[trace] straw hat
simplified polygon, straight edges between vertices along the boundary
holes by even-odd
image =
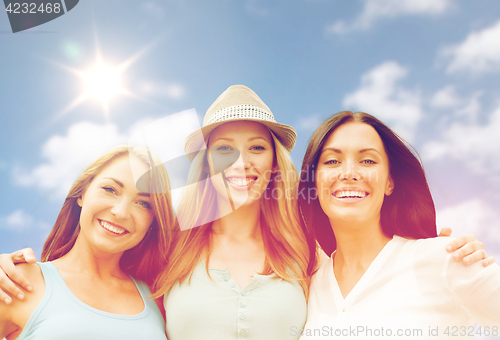
[[[188,158],[191,160],[196,156],[196,152],[200,150],[203,145],[208,139],[213,130],[224,123],[243,120],[259,122],[270,129],[289,152],[293,149],[297,137],[296,132],[291,126],[283,124],[277,123],[271,111],[255,92],[243,85],[233,85],[223,92],[210,107],[207,111],[204,118],[202,128],[192,133],[185,139],[184,150]]]

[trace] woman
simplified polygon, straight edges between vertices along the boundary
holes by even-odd
[[[165,294],[165,307],[167,315],[167,334],[170,340],[209,339],[231,339],[242,337],[253,339],[290,339],[290,326],[303,327],[306,315],[306,298],[308,287],[307,267],[310,258],[315,259],[315,251],[311,255],[300,224],[296,203],[298,177],[289,156],[296,139],[295,131],[287,125],[276,123],[270,110],[253,91],[240,84],[227,89],[207,111],[202,130],[189,136],[185,145],[186,154],[192,161],[190,181],[177,212],[177,222],[182,230],[177,232],[167,268],[155,282],[156,297]],[[469,253],[477,246],[477,241],[464,248]],[[477,260],[483,255],[476,252],[472,257]],[[3,261],[3,269],[8,261]],[[203,149],[203,143],[209,148]]]
[[[253,91],[241,84],[227,89],[207,111],[202,130],[188,137],[185,146],[186,154],[193,158],[190,176],[191,181],[177,210],[177,218],[181,229],[188,229],[178,233],[167,269],[156,282],[156,297],[165,293],[165,308],[167,316],[167,335],[170,340],[211,339],[233,339],[241,337],[252,339],[289,339],[288,330],[290,325],[303,326],[306,316],[306,310],[308,247],[298,219],[295,197],[298,177],[289,155],[296,138],[295,131],[287,125],[276,123],[270,110]],[[203,142],[209,147],[196,154]]]
[[[148,298],[150,294],[148,287],[166,262],[166,250],[170,244],[169,231],[172,221],[170,193],[163,193],[168,186],[167,173],[162,167],[158,167],[146,150],[124,146],[110,150],[89,166],[72,186],[54,226],[44,246],[42,256],[43,263],[17,266],[33,286],[33,293],[27,295],[23,301],[15,301],[9,306],[0,303],[0,338],[17,339],[141,339],[165,339],[164,320],[154,301]],[[152,169],[149,181],[140,192],[136,187],[133,174],[142,174]]]
[[[303,330],[293,329],[297,333],[302,333],[303,339],[345,337],[393,337],[438,338],[475,335],[473,322],[481,323],[491,335],[499,335],[500,311],[500,268],[495,265],[485,268],[478,264],[465,268],[451,260],[444,250],[446,239],[436,237],[436,230],[434,205],[421,164],[399,137],[374,117],[364,113],[342,112],[325,121],[311,138],[303,163],[301,189],[316,191],[318,199],[308,202],[303,199],[299,202],[309,233],[312,254],[316,251],[314,244],[316,239],[327,254],[332,254],[331,258],[322,264],[312,280],[308,310],[308,321]]]

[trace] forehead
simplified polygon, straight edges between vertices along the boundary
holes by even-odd
[[[138,178],[147,171],[150,169],[145,163],[135,156],[124,155],[119,157],[115,159],[106,166],[95,178],[111,177],[125,181],[134,181],[134,177]]]
[[[272,139],[268,128],[265,126],[257,122],[247,121],[240,121],[236,122],[229,122],[222,125],[218,127],[214,130],[210,136],[209,143],[215,142],[217,139],[222,138],[234,139],[236,141],[245,141],[250,138],[255,137],[261,137],[270,143]]]
[[[349,122],[340,126],[331,133],[325,142],[323,149],[328,148],[332,148],[339,149],[343,151],[347,151],[351,150],[355,151],[372,148],[385,155],[385,149],[382,141],[376,130],[371,126],[365,123],[357,122]]]

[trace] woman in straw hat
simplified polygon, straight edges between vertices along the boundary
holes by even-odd
[[[289,155],[295,143],[296,135],[294,128],[276,122],[270,110],[252,90],[242,85],[236,85],[228,88],[207,111],[202,129],[188,136],[185,143],[185,152],[192,161],[190,180],[177,211],[177,220],[182,231],[178,233],[169,260],[168,267],[156,282],[156,295],[165,294],[165,308],[167,316],[167,336],[172,340],[249,338],[254,339],[289,339],[289,326],[303,326],[306,316],[306,297],[308,286],[307,266],[309,255],[305,236],[299,224],[295,199],[298,177]]]
[[[151,294],[148,287],[166,262],[166,254],[170,241],[170,229],[173,223],[173,216],[167,174],[159,161],[146,149],[123,146],[112,149],[93,162],[73,184],[43,249],[41,264],[21,264],[18,269],[30,280],[34,289],[23,301],[14,300],[10,305],[0,304],[0,338],[15,339],[150,339],[165,340],[164,320],[155,302],[147,297]],[[137,190],[133,174],[140,174],[151,171],[150,181]]]

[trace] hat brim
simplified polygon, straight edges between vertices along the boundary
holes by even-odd
[[[184,145],[184,150],[187,157],[191,162],[194,159],[198,152],[205,149],[206,143],[213,130],[226,123],[238,121],[246,121],[257,122],[269,128],[278,139],[288,152],[291,152],[295,144],[297,137],[296,131],[289,125],[258,119],[247,118],[243,119],[239,118],[238,119],[221,121],[205,126],[200,129],[195,131],[186,137]]]

